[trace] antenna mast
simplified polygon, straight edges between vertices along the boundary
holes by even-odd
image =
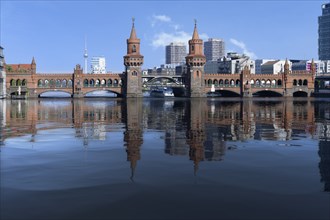
[[[87,38],[85,35],[85,42],[84,57],[84,73],[87,74],[87,68],[88,70],[87,63],[88,56],[87,49]]]

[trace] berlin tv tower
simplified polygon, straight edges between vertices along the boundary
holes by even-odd
[[[85,37],[85,43],[84,58],[84,73],[87,74],[87,61],[88,57],[87,48],[87,44],[86,35]]]

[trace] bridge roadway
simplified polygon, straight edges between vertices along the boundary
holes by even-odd
[[[72,97],[83,97],[88,93],[95,91],[110,91],[117,94],[120,97],[124,95],[124,90],[126,81],[124,73],[108,74],[83,74],[78,64],[73,73],[61,74],[47,74],[37,73],[32,70],[22,72],[18,71],[7,72],[6,83],[7,95],[14,96],[20,92],[23,96],[30,98],[37,97],[46,92],[53,91],[59,91],[67,93]],[[244,69],[241,74],[204,74],[204,94],[210,93],[212,88],[218,93],[227,92],[245,97],[250,97],[261,92],[266,92],[274,94],[278,96],[293,96],[296,94],[301,94],[305,96],[311,96],[314,92],[314,74],[308,71],[292,72],[286,75],[282,73],[276,74],[250,74],[249,69]],[[173,87],[178,87],[185,91],[186,85],[185,75],[180,76],[172,75],[160,75],[156,76],[150,75],[142,75],[143,85],[141,89],[157,85],[169,85]]]

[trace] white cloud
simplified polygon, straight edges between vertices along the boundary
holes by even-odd
[[[249,56],[252,59],[256,59],[257,57],[255,53],[251,51],[248,50],[244,42],[236,40],[236,39],[231,38],[230,41],[233,44],[241,49],[245,55]]]
[[[170,33],[162,32],[154,35],[154,39],[152,41],[151,45],[156,49],[160,47],[164,47],[172,42],[182,42],[188,45],[188,41],[192,38],[192,33],[188,33],[184,31],[176,31],[172,33]],[[208,35],[204,33],[203,33],[199,35],[201,39],[205,39],[204,40],[208,38]]]
[[[165,22],[170,22],[171,20],[172,19],[168,16],[164,15],[153,15],[153,18],[160,21]]]
[[[174,28],[174,30],[176,30],[176,31],[180,29],[182,27],[178,24],[174,24],[170,26]]]
[[[154,27],[157,22],[163,22],[168,23],[166,22],[171,22],[171,18],[169,16],[165,15],[153,15],[152,18],[151,22],[151,26]]]
[[[182,30],[182,26],[181,25],[174,22],[172,20],[169,16],[163,15],[153,15],[152,17],[151,26],[154,27],[157,22],[167,23],[165,24],[167,25],[162,27],[166,29],[166,31],[163,30],[159,32],[155,31],[151,44],[151,46],[155,49],[168,45],[173,42],[182,42],[186,44],[188,47],[188,42],[192,37],[193,32],[186,32]],[[208,38],[208,34],[203,33],[199,34],[200,38],[204,40]]]

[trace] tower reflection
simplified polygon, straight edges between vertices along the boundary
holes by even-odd
[[[137,161],[140,160],[140,148],[143,143],[143,138],[142,115],[142,101],[139,99],[127,99],[125,107],[123,108],[124,110],[123,118],[126,125],[126,128],[124,134],[124,145],[126,148],[127,157],[127,161],[130,161],[131,175],[131,179],[133,182],[134,174],[137,165]]]
[[[320,161],[319,165],[321,181],[325,183],[325,191],[329,191],[329,138],[330,134],[329,123],[330,118],[329,103],[306,100],[284,99],[268,100],[236,99],[232,100],[214,99],[127,99],[93,100],[89,99],[73,100],[1,100],[1,147],[6,147],[6,138],[30,136],[30,142],[38,142],[38,136],[42,131],[67,128],[74,129],[74,138],[80,140],[83,147],[88,148],[96,141],[101,141],[107,146],[111,145],[112,141],[108,136],[115,135],[120,139],[120,144],[125,148],[127,159],[130,163],[132,180],[142,153],[141,145],[150,145],[149,139],[144,139],[144,132],[156,132],[163,135],[157,143],[164,145],[164,153],[173,156],[182,155],[193,162],[193,167],[195,174],[201,162],[224,160],[227,151],[235,148],[235,142],[241,142],[253,140],[268,141],[289,141],[309,137],[319,140],[319,151]]]

